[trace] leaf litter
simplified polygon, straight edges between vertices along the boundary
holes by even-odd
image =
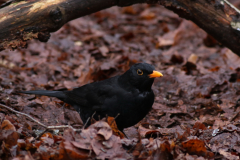
[[[27,49],[17,49],[13,51],[1,51],[0,56],[0,103],[7,105],[17,111],[25,113],[48,126],[69,125],[83,130],[77,133],[71,129],[58,129],[45,131],[43,127],[23,116],[12,112],[0,106],[0,158],[20,160],[25,159],[145,159],[227,159],[235,160],[240,158],[240,147],[240,58],[223,46],[197,26],[191,22],[180,18],[174,13],[156,5],[148,5],[143,4],[122,8],[114,7],[70,22],[52,35],[48,43],[43,43],[36,41],[31,41]],[[155,95],[155,102],[151,111],[141,122],[132,127],[125,129],[128,139],[118,130],[112,117],[96,121],[89,128],[84,128],[79,114],[70,106],[57,99],[44,96],[26,95],[18,95],[15,91],[24,90],[45,89],[50,90],[69,90],[91,82],[102,80],[125,72],[133,64],[138,62],[146,62],[152,64],[163,73],[164,77],[155,80],[153,88]],[[240,5],[236,0],[235,4]]]

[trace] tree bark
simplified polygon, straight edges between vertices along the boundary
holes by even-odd
[[[14,2],[0,9],[0,51],[8,48],[27,47],[27,41],[34,38],[44,42],[47,42],[50,36],[50,32],[56,31],[69,21],[110,7],[115,6],[127,6],[138,3],[149,3],[160,4],[175,12],[182,17],[191,20],[224,45],[240,56],[240,11],[232,5],[226,0],[39,0],[35,1],[30,0],[26,1]]]
[[[176,0],[178,1],[170,0],[171,1],[165,0],[160,0],[160,4],[173,11],[183,18],[191,20],[221,43],[230,49],[240,57],[240,11],[236,8],[230,3],[226,0]]]

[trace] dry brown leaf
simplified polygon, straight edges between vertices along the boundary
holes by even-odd
[[[240,159],[239,156],[236,156],[230,153],[225,151],[226,150],[221,149],[220,148],[219,153],[229,160],[239,160]]]
[[[148,9],[147,9],[143,11],[140,15],[141,18],[146,20],[150,20],[155,18],[156,16],[157,15],[153,12],[152,12]]]
[[[174,147],[174,142],[171,143],[171,144],[167,141],[163,142],[160,146],[161,147],[157,149],[153,154],[151,159],[153,160],[157,160],[164,159],[169,160],[173,159],[172,150]]]
[[[78,87],[77,82],[73,81],[64,81],[63,83],[66,88],[70,90],[71,90],[76,87]]]
[[[207,128],[204,124],[200,122],[196,122],[193,127],[193,129],[197,129],[198,130],[199,129],[204,130],[208,129]]]
[[[97,123],[93,124],[95,128],[97,128],[98,131],[97,134],[103,136],[105,140],[108,140],[112,135],[112,130],[111,128],[106,122],[102,121],[98,121]]]
[[[132,7],[134,6],[130,6],[122,8],[122,13],[134,15],[137,14],[136,10]]]
[[[182,142],[183,148],[185,148],[189,154],[195,154],[199,156],[208,157],[210,158],[214,156],[215,155],[211,152],[208,152],[205,146],[205,144],[202,140],[196,139],[190,139],[192,140],[188,140],[184,142]]]
[[[115,121],[115,118],[113,117],[108,117],[107,120],[107,122],[110,126],[112,130],[114,135],[119,136],[121,139],[125,137],[123,133],[122,132],[118,130],[117,125]]]
[[[4,142],[4,147],[8,149],[9,149],[14,146],[17,145],[17,142],[19,138],[19,134],[15,131],[11,130],[2,130],[0,133],[0,141],[3,142]]]
[[[102,56],[106,57],[108,52],[109,52],[109,51],[108,47],[104,46],[101,46],[99,49],[102,55]]]
[[[194,64],[196,64],[197,60],[198,60],[198,56],[195,54],[191,54],[188,59],[188,62],[190,62]]]
[[[160,132],[156,130],[153,130],[145,128],[140,125],[138,129],[138,131],[141,137],[146,137],[147,135],[160,134]]]
[[[16,129],[14,125],[8,120],[4,120],[2,123],[1,128],[3,130],[9,130],[16,131]]]
[[[192,139],[185,142],[182,142],[183,148],[187,149],[188,153],[192,154],[196,154],[199,155],[203,154],[207,151],[205,145],[206,144],[202,141],[197,139]]]
[[[75,139],[76,139],[75,141],[71,141],[72,144],[76,147],[82,149],[88,150],[92,150],[91,141],[94,140],[92,139],[96,137],[97,131],[93,128],[87,128],[89,129],[85,129],[81,131],[80,136],[76,136]]]
[[[59,158],[60,160],[64,160],[68,159],[69,160],[82,159],[86,159],[91,158],[88,156],[91,156],[87,150],[79,149],[73,146],[71,142],[67,141],[63,141],[60,145],[59,154]]]
[[[53,137],[51,133],[45,133],[41,136],[40,140],[44,143],[49,145],[49,146],[54,144],[54,142]]]

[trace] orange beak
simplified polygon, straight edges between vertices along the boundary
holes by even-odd
[[[150,79],[151,78],[162,77],[163,75],[163,74],[159,72],[154,70],[152,74],[149,74]]]

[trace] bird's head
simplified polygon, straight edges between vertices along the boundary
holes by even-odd
[[[153,67],[152,65],[145,63],[138,63],[136,64],[135,64],[126,72],[120,78],[122,82],[126,84],[126,86],[130,85],[140,90],[141,91],[147,91],[151,90],[151,87],[153,83],[154,79],[155,78],[163,76],[161,72],[155,71],[154,65]]]

